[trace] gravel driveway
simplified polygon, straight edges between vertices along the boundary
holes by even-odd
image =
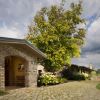
[[[37,88],[26,88],[11,90],[10,89],[9,94],[0,97],[0,100],[100,100],[100,90],[97,90],[96,88],[96,84],[99,82],[85,81],[79,81],[81,82],[73,81],[75,82],[70,82],[54,86],[43,87]]]

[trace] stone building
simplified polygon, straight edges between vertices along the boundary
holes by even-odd
[[[37,71],[38,59],[40,60],[44,60],[42,59],[46,58],[46,55],[40,51],[40,50],[35,47],[30,43],[27,41],[22,39],[18,39],[6,38],[0,37],[0,89],[5,89],[7,85],[8,86],[36,86],[37,84]]]

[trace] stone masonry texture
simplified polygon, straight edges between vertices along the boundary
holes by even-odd
[[[37,82],[37,66],[36,59],[37,59],[36,55],[32,55],[26,51],[24,49],[17,46],[17,47],[13,45],[7,44],[2,44],[1,42],[0,47],[0,89],[5,89],[5,57],[10,56],[18,56],[24,58],[28,63],[28,65],[26,69],[25,76],[25,86],[36,86]]]

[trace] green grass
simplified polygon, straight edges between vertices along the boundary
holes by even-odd
[[[100,76],[100,72],[99,74],[96,75],[99,76]]]
[[[100,83],[98,84],[97,84],[96,88],[100,90]]]
[[[7,92],[2,90],[0,90],[0,96],[7,94]]]

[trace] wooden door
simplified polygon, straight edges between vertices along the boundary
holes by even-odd
[[[7,57],[5,60],[5,86],[9,86],[9,59]]]

